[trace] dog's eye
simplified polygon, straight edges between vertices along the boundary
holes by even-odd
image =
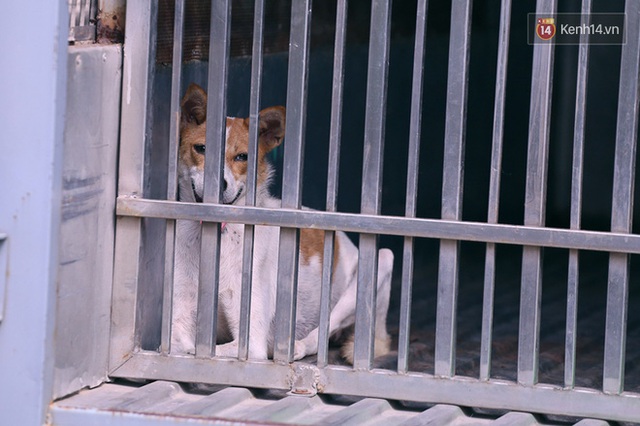
[[[197,153],[203,155],[205,154],[205,150],[206,148],[204,144],[197,144],[193,146],[193,147],[196,152]]]
[[[242,162],[246,162],[248,158],[248,157],[247,153],[241,153],[235,156],[234,161]]]

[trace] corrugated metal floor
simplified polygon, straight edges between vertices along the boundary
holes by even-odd
[[[199,424],[206,425],[221,424],[370,425],[511,425],[554,425],[605,426],[607,422],[597,420],[543,419],[530,414],[513,412],[504,414],[488,415],[454,406],[442,405],[410,409],[398,403],[372,398],[359,399],[335,398],[328,396],[301,397],[232,387],[205,391],[190,391],[176,383],[157,381],[144,385],[138,385],[126,383],[105,384],[96,389],[83,391],[71,397],[53,404],[51,411],[51,424],[60,426],[93,425]]]

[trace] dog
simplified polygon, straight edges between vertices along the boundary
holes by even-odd
[[[267,359],[273,356],[279,236],[279,227],[255,225],[248,355],[250,359]],[[176,229],[176,240],[171,345],[171,354],[193,354],[195,345],[196,314],[200,252],[201,222],[178,219]],[[317,353],[320,296],[324,243],[324,231],[313,229],[300,229],[294,361]],[[221,229],[216,356],[237,357],[241,290],[242,251],[244,224],[222,223]],[[191,83],[181,102],[179,161],[179,202],[203,202],[207,94],[200,86]],[[358,250],[345,233],[336,231],[334,243],[334,259],[332,277],[329,333],[332,340],[342,344],[341,354],[349,363],[353,361],[353,329],[355,314],[358,261]],[[248,154],[249,118],[227,118],[222,204],[245,205]],[[278,209],[282,202],[270,194],[269,187],[274,171],[266,155],[282,143],[285,133],[285,108],[280,106],[265,108],[259,114],[256,203],[260,207]],[[375,318],[375,357],[390,351],[390,338],[386,328],[394,254],[388,249],[380,249],[378,261],[377,299]]]

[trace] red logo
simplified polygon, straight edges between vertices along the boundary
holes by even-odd
[[[537,20],[536,31],[536,35],[541,39],[546,41],[551,39],[555,36],[556,32],[555,22],[554,18],[540,18]]]

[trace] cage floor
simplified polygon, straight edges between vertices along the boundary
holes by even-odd
[[[362,398],[340,401],[330,396],[299,397],[243,388],[226,387],[195,392],[174,382],[156,381],[144,385],[127,383],[104,384],[96,389],[84,390],[69,398],[53,403],[50,411],[52,424],[74,426],[118,424],[123,425],[254,425],[385,425],[450,425],[465,426],[546,425],[609,426],[608,422],[593,419],[556,421],[520,412],[501,413],[494,415],[481,414],[455,406],[441,404],[410,409],[382,399]]]
[[[586,252],[580,255],[580,273],[575,380],[575,386],[596,389],[602,389],[607,288],[607,254]],[[544,256],[543,288],[542,293],[538,382],[564,386],[568,251],[546,249]],[[491,372],[491,378],[517,381],[518,342],[521,278],[520,280],[521,250],[498,250],[495,290]],[[456,375],[479,378],[484,277],[484,249],[463,246],[462,251],[458,298],[456,364]],[[414,281],[408,366],[410,371],[433,374],[436,320],[437,268],[438,256],[432,254],[425,259],[417,256]],[[636,260],[632,258],[626,348],[625,391],[640,392],[640,311],[632,308],[640,301],[637,285],[639,270]],[[395,282],[388,320],[388,329],[397,348],[400,282]],[[373,361],[376,368],[397,369],[397,350]],[[336,350],[331,350],[331,361],[343,365]]]

